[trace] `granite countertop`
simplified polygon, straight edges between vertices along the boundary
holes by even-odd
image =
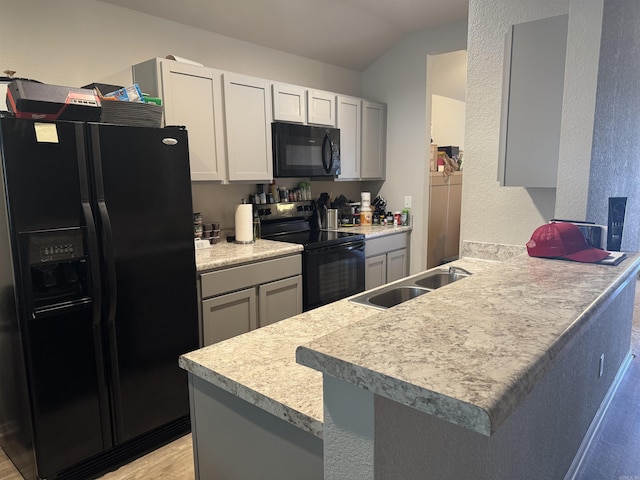
[[[298,362],[397,402],[488,436],[514,411],[549,368],[558,352],[584,327],[624,282],[634,281],[640,266],[640,257],[633,253],[617,267],[537,258],[524,254],[492,266],[467,278],[360,321],[298,348],[297,357]]]
[[[367,225],[365,226],[359,226],[341,227],[335,231],[337,231],[360,234],[364,235],[366,239],[406,232],[410,232],[412,230],[412,226],[395,226]]]
[[[220,243],[212,245],[206,248],[198,248],[195,252],[196,268],[198,272],[232,266],[233,265],[263,260],[280,256],[290,255],[302,252],[303,248],[302,245],[259,239],[255,243],[245,244],[238,244],[226,241],[224,238]]]
[[[205,248],[197,248],[195,256],[196,270],[200,272],[256,261],[287,255],[295,254],[303,251],[303,245],[262,239],[250,244],[237,244],[227,241],[223,238],[221,242]],[[372,226],[341,227],[338,231],[362,234],[367,238],[371,238],[411,231],[412,226],[388,226],[370,225]]]
[[[322,439],[323,426],[322,373],[296,363],[296,348],[340,329],[347,331],[356,323],[372,315],[378,315],[379,310],[357,304],[344,299],[219,343],[214,344],[181,356],[179,360],[180,366],[191,373],[284,420]],[[461,259],[455,263],[473,272],[479,272],[493,265],[491,261],[471,259]]]

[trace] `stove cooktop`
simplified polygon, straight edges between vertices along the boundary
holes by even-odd
[[[290,243],[295,243],[303,245],[306,249],[323,247],[332,245],[336,245],[352,241],[364,240],[364,235],[346,232],[340,232],[323,230],[315,231],[308,230],[308,231],[291,232],[276,234],[263,237],[272,240]]]

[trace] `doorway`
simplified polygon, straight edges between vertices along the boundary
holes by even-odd
[[[425,182],[429,192],[428,199],[427,218],[424,223],[427,229],[426,240],[426,267],[431,268],[457,258],[459,253],[461,197],[464,161],[465,101],[467,61],[467,52],[462,50],[453,52],[427,56],[427,123],[430,127],[430,131],[426,132],[427,144],[431,143],[437,145],[437,151],[446,151],[450,157],[454,156],[457,150],[462,161],[462,171],[453,171],[449,168],[438,167],[436,161],[432,167],[431,155],[427,153],[430,166],[428,176]]]

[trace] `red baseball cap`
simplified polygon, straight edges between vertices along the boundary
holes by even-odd
[[[608,251],[595,248],[589,246],[581,230],[574,224],[567,222],[559,222],[546,224],[539,227],[534,231],[530,240],[526,244],[529,255],[533,257],[545,257],[558,258],[587,263],[593,263],[604,259],[609,255]]]

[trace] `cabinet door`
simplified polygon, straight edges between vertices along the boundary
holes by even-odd
[[[362,100],[358,98],[342,96],[337,96],[337,125],[340,130],[340,150],[341,172],[338,179],[360,179],[360,166],[361,158],[360,154],[361,140],[361,110]]]
[[[302,313],[302,278],[299,274],[298,276],[289,278],[282,280],[260,285],[258,289],[259,303],[259,326],[262,327],[296,315]]]
[[[386,152],[386,105],[367,101],[362,101],[362,139],[361,162],[361,179],[385,179]]]
[[[213,69],[185,64],[167,60],[161,62],[160,69],[162,80],[162,95],[164,106],[166,125],[183,125],[187,127],[188,133],[191,176],[192,180],[224,180],[224,144],[222,130],[221,74]]]
[[[428,223],[427,265],[427,269],[441,264],[442,260],[447,257],[446,253],[448,202],[448,194],[449,184],[443,182],[438,178],[431,176],[430,201]]]
[[[387,258],[386,254],[365,258],[365,291],[386,284],[387,264]]]
[[[407,251],[405,249],[387,253],[387,258],[386,279],[387,283],[403,278],[407,276]]]
[[[458,256],[459,252],[460,234],[461,206],[461,202],[462,184],[452,182],[449,187],[449,191],[447,215],[446,241],[445,252],[446,258]]]
[[[557,187],[557,178],[563,105],[565,64],[568,24],[568,14],[513,25],[507,37],[505,53],[498,176],[501,186],[512,186],[553,188]]]
[[[227,144],[227,162],[229,180],[269,181],[273,178],[272,171],[271,123],[272,119],[269,86],[269,82],[263,79],[230,73],[223,73],[225,113],[225,128]]]
[[[203,331],[204,346],[219,342],[257,328],[256,295],[255,287],[215,297],[202,301]]]
[[[334,127],[336,126],[336,98],[335,94],[329,92],[314,90],[308,90],[307,94],[308,116],[307,120],[309,124],[324,125]]]
[[[305,123],[306,117],[306,103],[305,94],[306,88],[294,85],[279,83],[272,83],[273,112],[273,118],[277,121],[284,121],[298,123]]]

